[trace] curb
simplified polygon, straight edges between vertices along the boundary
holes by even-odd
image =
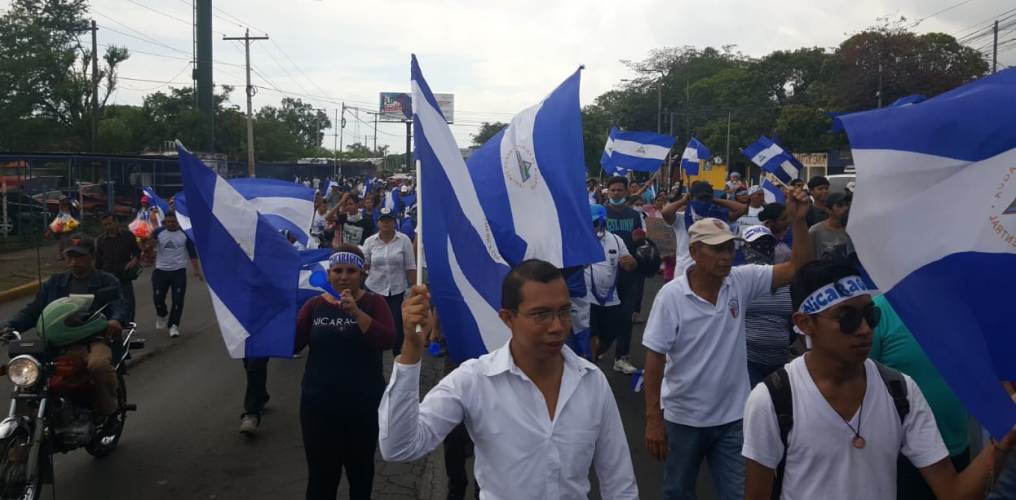
[[[40,281],[35,281],[6,290],[0,292],[0,304],[8,302],[27,296],[31,295],[37,292],[41,283]]]

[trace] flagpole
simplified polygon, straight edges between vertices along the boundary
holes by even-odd
[[[416,259],[418,271],[416,274],[416,286],[423,285],[424,281],[423,272],[423,264],[424,260],[422,234],[422,217],[423,205],[422,200],[421,163],[419,159],[414,158],[415,162],[416,178],[417,215],[416,236]]]

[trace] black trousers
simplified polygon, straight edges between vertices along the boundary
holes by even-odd
[[[243,363],[246,374],[246,388],[244,400],[244,414],[257,416],[260,419],[266,403],[268,399],[267,386],[267,368],[268,358],[244,358]]]
[[[619,296],[624,313],[627,317],[627,321],[618,324],[616,357],[618,358],[629,355],[630,351],[632,334],[632,325],[631,318],[633,313],[641,312],[645,276],[637,270],[629,272],[621,270],[619,276],[617,292]]]
[[[169,315],[168,326],[180,325],[187,282],[187,270],[185,268],[172,271],[154,270],[152,276],[152,283],[154,294],[153,299],[157,315],[161,317]],[[171,290],[172,296],[172,307],[167,311],[166,294]]]
[[[401,352],[401,349],[404,339],[403,323],[401,309],[405,294],[401,293],[396,295],[386,296],[385,300],[389,307],[393,316],[395,328],[395,343],[392,351],[394,356],[398,356]]]
[[[301,404],[300,418],[304,447],[308,468],[307,500],[335,500],[344,468],[350,486],[349,495],[350,500],[370,500],[372,491],[374,472],[374,458],[377,442],[378,428],[377,405],[367,405],[363,408],[348,407],[341,413],[326,412],[306,404]]]
[[[133,322],[135,319],[136,303],[133,286],[133,281],[125,279],[120,281],[121,291],[128,305],[128,321]],[[122,325],[125,327],[128,325]]]
[[[624,349],[624,340],[626,339],[630,347],[631,313],[624,308],[623,304],[605,307],[594,303],[590,307],[590,330],[592,336],[599,338],[599,353],[592,353],[596,356],[607,351],[616,339],[618,343],[615,352],[615,360],[628,354],[629,349]],[[626,331],[628,337],[624,337]]]
[[[444,463],[449,485],[448,499],[464,500],[469,481],[466,465],[467,460],[473,453],[473,443],[464,423],[459,423],[446,437],[444,441]],[[476,494],[479,499],[479,487],[477,484]]]

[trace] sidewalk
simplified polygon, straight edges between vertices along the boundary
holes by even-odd
[[[41,263],[41,273],[44,281],[51,274],[65,270],[65,264],[58,259],[57,244],[48,241],[48,244],[39,248],[37,253],[35,248],[0,253],[0,294],[8,290],[31,283],[35,283],[38,279]],[[33,294],[36,289],[32,289],[24,293]],[[0,302],[6,301],[0,297]]]

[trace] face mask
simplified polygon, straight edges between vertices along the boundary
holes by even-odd
[[[625,204],[626,200],[622,198],[621,200],[615,200],[611,198],[608,201],[609,204],[615,206],[621,206]]]
[[[597,238],[602,240],[604,238],[605,234],[605,230],[601,229],[597,229],[596,232],[596,234]]]
[[[355,214],[347,216],[347,221],[353,223],[361,221],[363,218],[362,214],[358,213]]]
[[[711,201],[701,200],[692,200],[689,204],[695,215],[699,217],[707,217],[713,205]]]

